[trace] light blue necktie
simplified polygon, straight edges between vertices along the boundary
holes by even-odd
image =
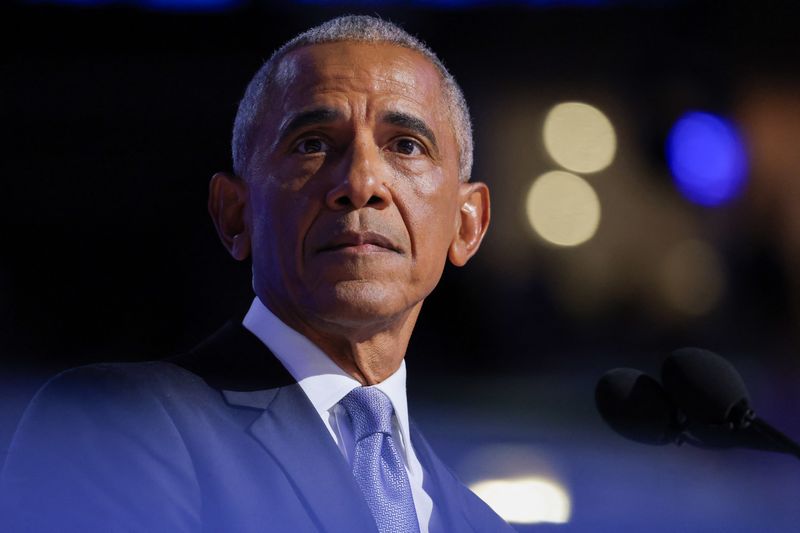
[[[383,392],[376,388],[358,387],[345,396],[340,402],[350,417],[352,422],[355,443],[355,450],[353,462],[353,473],[362,491],[381,533],[419,533],[419,528],[410,486],[406,470],[393,441],[391,420],[393,412],[391,401]]]

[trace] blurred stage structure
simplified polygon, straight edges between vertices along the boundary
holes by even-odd
[[[462,85],[473,113],[476,141],[475,179],[489,182],[493,197],[493,224],[481,253],[463,270],[450,269],[425,307],[408,355],[411,410],[436,447],[467,483],[525,531],[793,531],[800,522],[800,466],[792,458],[749,451],[715,452],[673,447],[647,447],[625,441],[603,425],[593,406],[594,381],[608,368],[628,365],[654,373],[670,350],[687,345],[706,347],[731,359],[744,375],[758,413],[796,439],[800,439],[800,19],[790,3],[654,1],[459,1],[373,2],[218,0],[28,0],[0,8],[6,28],[2,117],[8,133],[2,165],[5,204],[1,214],[0,305],[0,450],[4,450],[25,403],[48,376],[64,368],[102,360],[146,360],[188,348],[250,303],[248,266],[233,263],[218,243],[204,204],[210,174],[230,167],[229,136],[237,102],[250,76],[275,47],[303,29],[344,12],[377,13],[400,24],[432,45]],[[444,384],[450,394],[433,393]]]

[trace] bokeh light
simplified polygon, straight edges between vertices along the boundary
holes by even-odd
[[[532,185],[527,196],[526,208],[529,221],[536,233],[547,242],[561,246],[574,246],[584,243],[593,237],[599,225],[601,214],[600,202],[592,186],[580,177],[565,171],[550,171],[537,178]]]
[[[571,511],[571,501],[568,492],[558,481],[543,477],[525,477],[521,478],[499,479],[480,481],[470,485],[470,489],[492,508],[496,513],[508,522],[522,524],[529,524],[546,522],[563,524],[569,522]]]
[[[714,206],[722,204],[734,198],[741,191],[747,171],[747,161],[744,144],[735,126],[729,121],[713,114],[702,112],[690,112],[683,115],[675,124],[669,134],[666,147],[668,163],[676,184],[683,195],[692,202],[706,206]]]
[[[599,171],[607,167],[613,160],[616,150],[616,137],[614,129],[610,121],[602,111],[588,104],[577,102],[566,102],[554,106],[549,112],[545,120],[543,133],[545,146],[549,154],[558,164],[571,171],[582,173],[590,173]]]
[[[698,316],[710,312],[720,301],[725,285],[725,277],[722,261],[715,249],[707,243],[693,239],[680,242],[669,250],[661,265],[660,274],[661,291],[665,300],[670,307],[681,313],[692,316]]]

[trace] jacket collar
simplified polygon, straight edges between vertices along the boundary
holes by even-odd
[[[295,383],[294,379],[281,363],[257,337],[243,327],[240,320],[232,319],[210,337],[189,352],[167,359],[171,362],[203,378],[210,387],[220,390],[237,392],[260,391],[281,387]],[[247,395],[232,395],[242,402]]]
[[[313,406],[291,375],[263,343],[237,320],[231,320],[207,340],[189,352],[169,359],[173,363],[203,378],[209,386],[220,391],[228,405],[263,410],[247,430],[280,465],[285,475],[289,477],[310,516],[321,531],[345,531],[377,533],[373,518],[347,463],[328,433]]]

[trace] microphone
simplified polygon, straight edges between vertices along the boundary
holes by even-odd
[[[729,362],[715,353],[697,348],[683,348],[672,353],[664,362],[661,376],[664,387],[674,405],[687,415],[686,430],[706,447],[742,447],[793,454],[800,459],[800,445],[756,415],[750,404],[749,394],[741,376]]]
[[[712,352],[695,348],[685,348],[674,352],[665,360],[662,370],[663,388],[657,380],[639,370],[624,368],[612,369],[599,379],[595,392],[596,406],[602,417],[611,428],[626,438],[642,443],[658,445],[673,443],[680,445],[685,442],[701,448],[724,448],[739,447],[788,453],[800,457],[800,446],[785,435],[756,416],[750,405],[748,393],[741,376],[729,362]]]
[[[629,368],[619,368],[608,371],[600,378],[595,390],[595,400],[598,411],[607,424],[618,433],[631,440],[647,444],[661,445],[676,441],[682,430],[678,420],[678,414],[664,390],[656,380],[641,371]]]

